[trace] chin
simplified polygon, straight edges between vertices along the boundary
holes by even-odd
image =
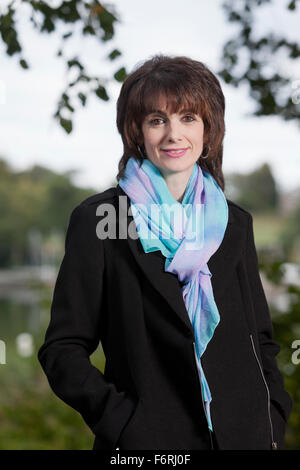
[[[170,158],[167,162],[164,162],[159,165],[162,168],[167,170],[180,171],[185,171],[189,169],[190,167],[194,165],[194,162],[188,162],[180,159],[180,158],[177,159],[173,158],[175,159]]]

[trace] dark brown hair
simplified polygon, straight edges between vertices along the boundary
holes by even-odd
[[[156,108],[156,104],[162,96],[166,97],[167,105],[171,113],[176,113],[183,108],[201,116],[204,123],[204,143],[203,148],[210,147],[208,158],[204,159],[199,156],[197,163],[205,170],[213,176],[224,192],[225,184],[222,170],[223,148],[223,140],[225,132],[224,114],[225,110],[225,99],[219,82],[215,75],[210,71],[204,63],[182,56],[175,57],[158,54],[145,61],[142,65],[138,64],[131,74],[129,74],[123,83],[117,103],[117,127],[122,139],[124,147],[123,154],[119,162],[117,180],[123,177],[128,158],[133,157],[142,163],[143,158],[137,146],[143,147],[143,141],[142,124],[146,115]]]

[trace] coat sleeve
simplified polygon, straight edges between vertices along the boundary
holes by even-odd
[[[280,350],[279,344],[273,340],[273,328],[269,309],[259,273],[259,268],[257,252],[255,246],[253,227],[253,216],[249,213],[247,241],[246,246],[246,268],[252,296],[255,317],[262,364],[265,378],[269,389],[272,408],[272,414],[276,423],[280,422],[281,426],[288,420],[293,403],[291,398],[284,388],[284,380],[277,364],[276,357]]]
[[[125,391],[118,391],[113,383],[109,383],[101,372],[91,364],[89,357],[96,349],[100,339],[101,311],[102,301],[105,294],[103,287],[103,277],[105,269],[103,240],[99,239],[96,234],[96,218],[93,207],[79,205],[73,211],[70,218],[65,244],[65,253],[59,271],[55,286],[51,307],[51,319],[45,335],[45,340],[38,352],[38,359],[48,379],[50,387],[59,398],[79,412],[94,434],[100,437],[104,449],[112,448],[123,428],[135,410],[136,400]]]

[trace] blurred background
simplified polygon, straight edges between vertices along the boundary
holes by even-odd
[[[116,128],[116,102],[123,80],[134,67],[156,53],[187,56],[205,63],[219,78],[226,100],[226,133],[224,141],[224,171],[227,197],[252,213],[261,277],[272,316],[275,340],[282,346],[277,360],[287,389],[295,402],[286,433],[286,449],[300,449],[300,364],[300,270],[300,99],[299,36],[300,2],[287,0],[187,1],[172,0],[158,1],[116,0],[108,4],[90,0],[19,0],[12,1],[0,0],[0,362],[0,449],[92,449],[93,436],[79,414],[54,395],[37,360],[37,352],[42,343],[50,317],[50,306],[56,277],[64,252],[64,241],[70,215],[74,207],[87,197],[116,185],[117,166],[122,154],[122,143]],[[91,357],[93,364],[103,371],[105,360],[101,345]]]

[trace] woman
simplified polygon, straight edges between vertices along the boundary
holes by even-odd
[[[124,153],[119,164],[118,185],[86,199],[72,211],[66,238],[66,249],[55,287],[51,310],[51,320],[38,358],[56,395],[79,412],[95,435],[94,449],[166,449],[283,449],[286,424],[292,405],[275,358],[281,348],[273,341],[271,319],[259,275],[251,214],[224,196],[224,179],[222,171],[222,147],[225,130],[224,119],[225,101],[219,82],[203,63],[188,58],[157,55],[135,69],[123,83],[117,105],[117,125],[124,144]],[[106,358],[104,375],[90,363],[89,357],[101,342]]]

